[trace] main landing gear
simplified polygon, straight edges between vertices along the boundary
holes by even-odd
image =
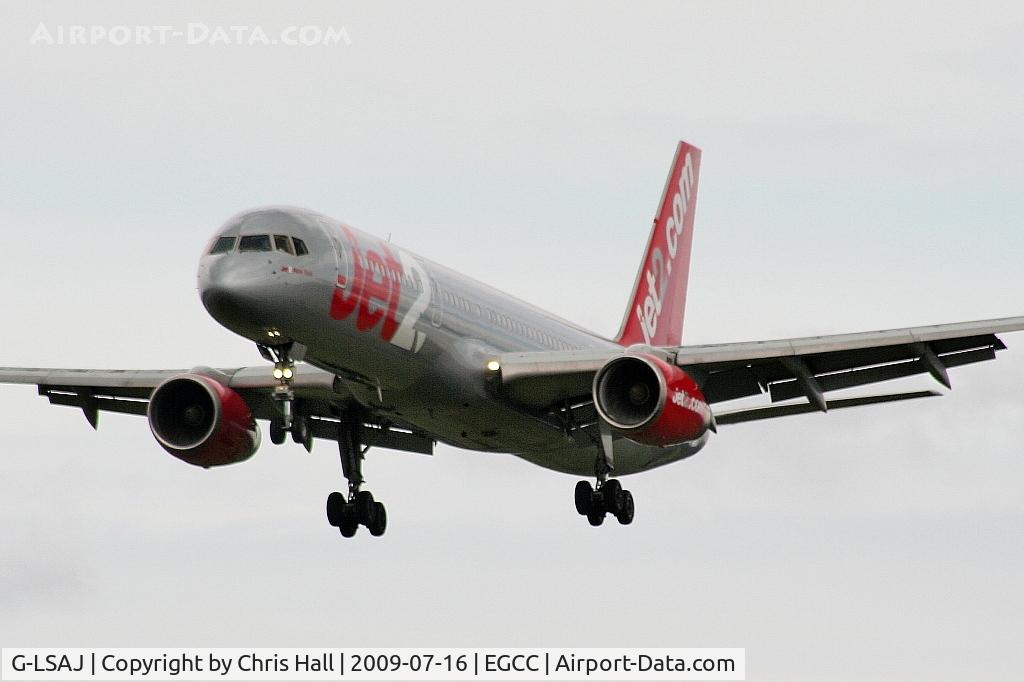
[[[620,524],[629,525],[634,519],[634,501],[631,492],[622,488],[620,482],[616,479],[607,479],[602,482],[599,478],[596,489],[587,481],[580,481],[576,484],[575,493],[575,503],[577,512],[582,516],[586,516],[592,526],[599,526],[603,524],[606,514],[610,514],[616,517]]]
[[[596,459],[595,466],[596,488],[587,481],[578,481],[575,490],[575,505],[578,513],[587,517],[592,526],[601,526],[607,513],[616,517],[620,524],[625,525],[632,523],[634,516],[634,501],[631,492],[623,489],[619,481],[607,478],[614,468],[613,437],[610,426],[602,418],[599,423],[602,452]]]
[[[360,489],[363,482],[361,466],[367,448],[361,445],[359,438],[359,420],[354,419],[349,422],[342,420],[338,428],[338,442],[343,471],[348,483],[348,496],[338,492],[333,492],[327,497],[326,510],[329,523],[333,526],[338,527],[343,537],[353,537],[360,525],[366,526],[372,536],[380,536],[384,534],[387,524],[386,506],[374,500],[372,493]]]

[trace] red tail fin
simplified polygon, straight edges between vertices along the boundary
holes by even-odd
[[[621,345],[644,344],[658,346],[676,346],[681,343],[682,329],[691,252],[694,217],[701,151],[681,141],[677,149],[658,212],[654,221],[644,259],[639,270],[631,299],[617,341]]]

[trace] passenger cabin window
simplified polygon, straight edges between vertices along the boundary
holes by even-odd
[[[223,236],[218,238],[209,251],[209,255],[216,255],[229,252],[234,249],[235,241],[235,237],[231,236]]]
[[[296,255],[301,256],[307,255],[309,252],[305,244],[301,239],[297,238],[293,238],[294,246]]]
[[[291,238],[285,235],[275,235],[274,240],[275,246],[277,250],[283,251],[292,255],[296,255],[293,247]]]
[[[270,235],[247,235],[240,238],[239,249],[240,252],[251,252],[272,251]]]

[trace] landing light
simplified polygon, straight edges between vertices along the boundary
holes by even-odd
[[[283,378],[288,379],[289,379],[293,378],[294,374],[293,370],[291,368],[287,367],[282,370]]]
[[[486,363],[486,368],[488,371],[495,372],[499,371],[501,366],[499,360],[491,360]]]
[[[278,380],[283,378],[284,376],[284,372],[285,371],[280,368],[275,368],[273,371],[273,377]]]

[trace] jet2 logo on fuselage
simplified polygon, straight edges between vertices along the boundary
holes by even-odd
[[[343,321],[356,312],[355,325],[358,332],[368,332],[380,326],[380,338],[408,350],[419,351],[426,337],[413,327],[430,300],[429,281],[423,268],[403,251],[398,259],[386,244],[380,242],[380,252],[367,248],[364,254],[352,230],[342,224],[341,229],[350,254],[351,278],[339,273],[330,308],[330,318]],[[421,293],[399,322],[402,285],[407,269],[419,276]]]

